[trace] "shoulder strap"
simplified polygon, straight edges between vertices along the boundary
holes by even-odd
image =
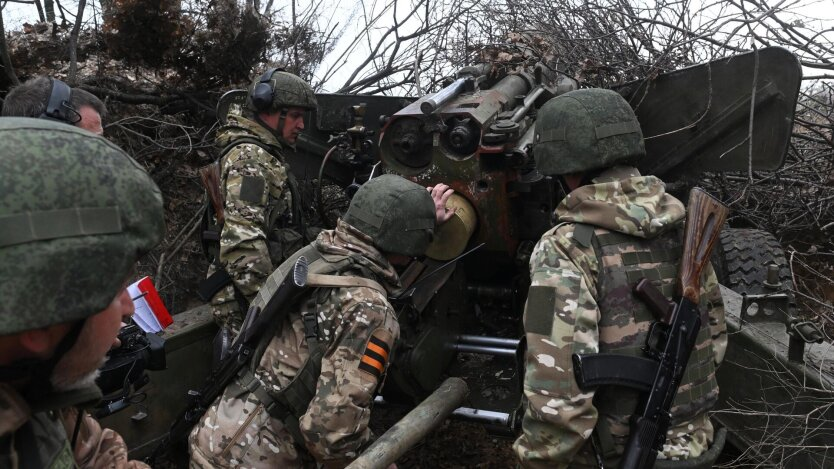
[[[221,159],[235,147],[242,144],[252,144],[257,146],[263,149],[272,155],[275,150],[272,146],[261,141],[253,137],[241,137],[226,145],[220,152],[220,156],[218,157],[218,161]]]

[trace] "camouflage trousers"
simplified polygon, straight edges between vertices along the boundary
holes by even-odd
[[[224,393],[211,407],[192,431],[189,437],[190,467],[203,469],[218,468],[234,468],[244,464],[247,469],[268,468],[316,468],[315,463],[306,451],[298,447],[281,421],[272,417],[266,412],[262,403],[251,393],[244,390],[241,396],[230,396]]]

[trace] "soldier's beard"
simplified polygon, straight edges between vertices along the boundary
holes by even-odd
[[[100,369],[108,359],[104,356],[94,370],[79,374],[65,368],[56,368],[53,372],[50,381],[53,387],[57,391],[71,391],[84,388],[93,384],[100,374]]]

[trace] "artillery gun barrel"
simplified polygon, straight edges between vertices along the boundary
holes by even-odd
[[[520,122],[523,118],[529,111],[541,94],[546,90],[542,85],[536,87],[533,91],[526,96],[522,104],[515,112],[511,118],[512,121],[516,123]]]
[[[504,109],[509,110],[515,108],[518,97],[527,95],[530,90],[531,86],[530,82],[519,74],[510,74],[505,77],[490,88],[500,93],[506,98],[506,102],[504,105]]]
[[[384,469],[413,447],[429,433],[440,425],[467,396],[469,392],[468,385],[460,378],[452,377],[446,379],[433,393],[387,431],[356,459],[349,465],[347,469]]]
[[[440,109],[444,105],[459,95],[465,88],[466,77],[462,77],[457,79],[452,83],[421,103],[420,108],[424,114],[429,115]]]

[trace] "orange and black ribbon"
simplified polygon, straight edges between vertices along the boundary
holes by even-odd
[[[375,336],[371,336],[359,365],[359,369],[366,372],[379,379],[385,369],[390,350],[388,344]]]

